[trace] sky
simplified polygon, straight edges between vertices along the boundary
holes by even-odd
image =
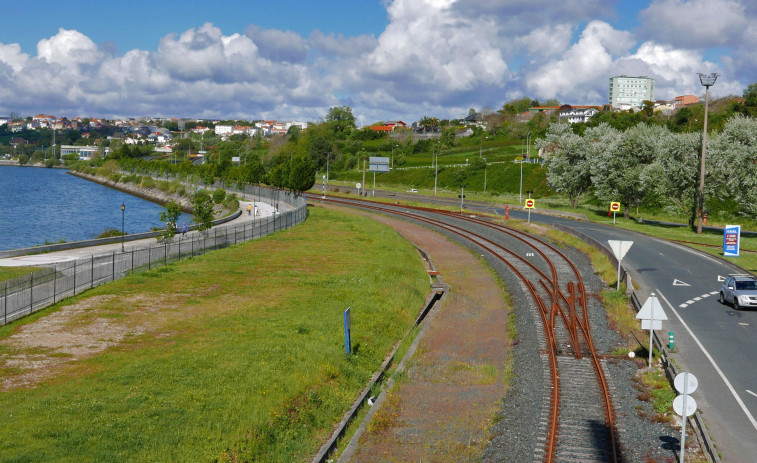
[[[526,96],[543,101],[554,98],[572,105],[606,105],[610,76],[650,76],[656,80],[655,99],[668,100],[683,94],[705,95],[697,73],[719,73],[710,97],[739,95],[757,79],[757,2],[750,0],[436,0],[292,0],[285,2],[238,0],[162,2],[135,0],[126,3],[39,1],[30,2],[3,2],[0,18],[0,116],[48,114],[71,117],[173,117],[222,119],[322,121],[332,106],[349,106],[360,125],[392,120],[412,122],[426,116],[444,119],[466,116],[470,110],[500,109],[505,102]]]

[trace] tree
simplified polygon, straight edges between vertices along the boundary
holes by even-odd
[[[164,231],[159,239],[170,241],[175,236],[177,228],[177,223],[178,219],[181,214],[181,208],[175,201],[170,201],[165,205],[165,210],[160,212],[160,221],[166,223]]]
[[[315,174],[316,170],[315,165],[310,157],[306,155],[301,155],[293,158],[290,164],[289,173],[288,186],[293,190],[300,192],[306,191],[313,187],[315,180]]]
[[[547,180],[550,187],[556,191],[567,195],[571,203],[572,207],[576,208],[580,199],[591,187],[591,173],[590,168],[591,164],[588,158],[588,151],[587,142],[573,132],[570,123],[551,124],[545,139],[538,139],[536,144],[538,149],[542,151],[544,166],[547,170]]]
[[[624,205],[624,217],[629,218],[631,206],[645,200],[651,192],[648,184],[642,183],[642,175],[645,169],[657,159],[661,150],[661,140],[668,131],[663,127],[641,124],[628,130],[614,140],[604,137],[605,146],[590,158],[592,180],[597,197],[606,202],[618,201]]]
[[[197,225],[197,230],[205,234],[212,227],[213,215],[213,201],[209,193],[205,190],[198,190],[192,197],[192,203],[194,211],[194,220]]]
[[[344,135],[348,132],[356,127],[355,122],[355,118],[350,107],[346,106],[331,107],[326,117],[326,122],[331,128],[333,133],[337,135]]]
[[[726,123],[722,133],[718,136],[714,137],[708,145],[708,150],[712,173],[715,178],[715,182],[706,182],[712,192],[716,192],[720,199],[732,199],[738,206],[738,213],[753,220],[757,217],[757,119],[736,115]]]

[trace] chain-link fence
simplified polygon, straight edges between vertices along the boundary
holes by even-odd
[[[307,216],[307,205],[304,198],[289,192],[280,192],[248,186],[241,194],[252,196],[259,200],[268,199],[277,212],[280,200],[295,209],[281,213],[276,212],[272,217],[257,219],[235,226],[212,228],[205,234],[198,234],[194,237],[180,238],[179,234],[172,240],[145,247],[114,252],[57,264],[52,268],[44,268],[29,274],[5,281],[0,284],[0,308],[2,312],[2,325],[49,306],[67,297],[73,296],[98,285],[116,280],[130,273],[144,271],[245,241],[261,237],[279,230],[287,229],[304,221]]]

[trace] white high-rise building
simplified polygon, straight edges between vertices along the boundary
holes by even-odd
[[[621,75],[622,76],[611,77],[609,81],[609,102],[611,106],[617,109],[627,110],[634,108],[642,108],[644,100],[654,101],[654,94],[655,84],[654,79],[646,76],[632,77]]]

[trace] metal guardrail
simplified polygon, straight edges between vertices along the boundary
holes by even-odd
[[[133,248],[123,252],[119,251],[61,263],[0,283],[0,308],[2,312],[1,325],[38,311],[69,297],[96,286],[113,281],[131,273],[145,271],[213,250],[220,249],[296,226],[307,218],[307,204],[304,198],[289,192],[281,192],[281,202],[294,206],[293,210],[240,225],[213,229],[192,239],[176,238],[142,248]],[[273,194],[271,198],[277,211],[279,194]]]

